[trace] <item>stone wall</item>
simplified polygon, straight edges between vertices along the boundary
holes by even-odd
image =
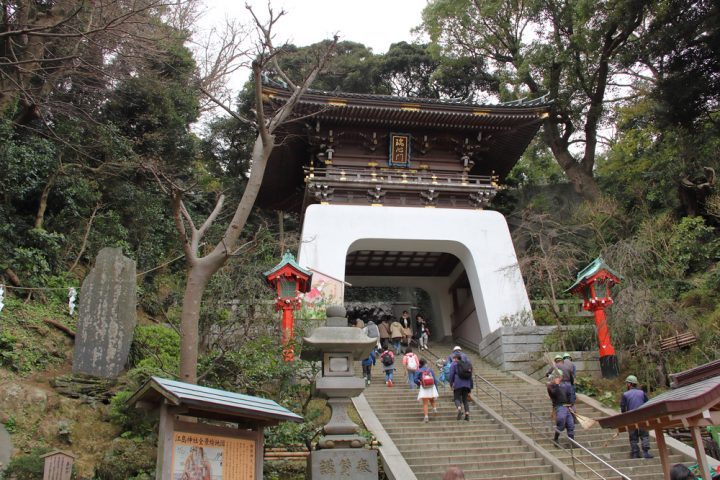
[[[524,326],[522,327],[501,327],[482,339],[477,350],[480,356],[487,361],[503,370],[511,371],[521,371],[537,379],[543,377],[549,366],[545,358],[544,338],[555,330],[556,326]],[[597,351],[570,351],[579,375],[600,376],[599,356]],[[564,352],[547,352],[551,356]]]

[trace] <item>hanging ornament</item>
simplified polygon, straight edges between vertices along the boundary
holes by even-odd
[[[72,316],[74,312],[76,305],[77,292],[75,288],[71,286],[68,290],[68,302],[69,312],[70,316]]]
[[[2,284],[0,284],[0,313],[4,307],[4,300],[5,286]]]

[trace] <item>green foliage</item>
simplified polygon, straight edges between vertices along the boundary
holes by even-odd
[[[53,335],[47,335],[47,328],[43,322],[43,318],[50,318],[61,319],[65,317],[62,304],[51,302],[47,304],[37,303],[26,303],[11,296],[5,299],[6,306],[3,311],[3,320],[0,324],[0,366],[23,376],[39,371],[43,371],[50,366],[57,364],[65,358],[62,343]],[[11,317],[4,316],[10,311],[14,312]]]
[[[124,429],[125,433],[132,438],[145,438],[153,432],[157,419],[149,415],[146,411],[129,406],[125,403],[139,387],[152,376],[158,376],[172,379],[176,378],[179,367],[180,339],[178,333],[172,328],[161,325],[138,325],[135,330],[129,356],[130,369],[127,376],[129,380],[127,387],[114,395],[111,400],[109,415],[111,421]]]
[[[44,460],[40,457],[52,450],[48,448],[35,448],[28,454],[15,456],[10,462],[4,470],[0,471],[0,479],[11,480],[43,480]]]
[[[159,376],[167,378],[175,378],[178,374],[180,351],[180,338],[177,331],[167,326],[154,324],[152,325],[138,325],[135,330],[133,340],[130,351],[129,360],[131,367],[129,377],[141,384],[151,376]]]
[[[145,439],[131,439],[119,438],[113,441],[112,449],[105,454],[100,462],[96,465],[94,479],[99,480],[150,480],[155,478],[156,452],[156,441]]]
[[[598,389],[594,385],[591,377],[586,376],[578,375],[575,379],[574,385],[577,393],[584,394],[593,397],[598,394]]]
[[[594,329],[589,325],[585,327],[577,326],[559,328],[555,329],[552,333],[546,336],[544,340],[544,346],[546,351],[559,351],[563,350],[578,351],[592,350],[596,344]]]
[[[717,236],[714,228],[707,226],[701,217],[684,217],[674,228],[670,240],[670,249],[676,268],[679,268],[682,274],[707,268],[713,261],[717,261],[720,257],[720,240]]]
[[[17,432],[17,426],[15,418],[11,415],[5,420],[4,425],[5,428],[8,433],[12,434]]]

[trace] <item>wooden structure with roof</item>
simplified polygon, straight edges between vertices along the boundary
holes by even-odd
[[[310,90],[300,100],[294,112],[296,120],[288,123],[281,144],[276,147],[271,155],[257,202],[260,207],[302,212],[313,203],[341,205],[394,206],[429,208],[481,209],[489,204],[550,111],[550,103],[543,98],[510,102],[494,105],[455,100],[412,98],[382,95],[316,91]],[[391,250],[385,251],[366,250],[351,253],[346,260],[346,275],[351,276],[377,275],[390,272],[397,276],[445,276],[457,266],[459,259],[448,253]],[[291,94],[283,85],[267,81],[263,89],[263,95],[268,109],[278,108]]]
[[[283,144],[275,149],[270,159],[258,201],[258,205],[285,210],[301,210],[313,203],[460,208],[481,208],[493,198],[503,178],[508,174],[538,130],[542,120],[549,115],[549,104],[543,99],[488,105],[462,101],[316,91],[310,90],[299,102],[295,110],[298,120],[289,124]],[[274,108],[289,98],[290,92],[277,83],[262,88],[268,109]]]
[[[160,410],[158,457],[156,472],[156,480],[170,480],[188,469],[205,470],[210,478],[210,474],[237,480],[261,480],[263,476],[263,428],[285,421],[301,423],[303,418],[271,400],[155,377],[151,377],[126,403],[131,406]],[[198,419],[212,420],[216,423],[203,422]]]
[[[708,462],[704,449],[700,429],[707,426],[720,425],[720,359],[713,362],[671,376],[673,388],[653,398],[637,409],[609,417],[598,419],[602,428],[615,428],[622,432],[634,429],[654,430],[664,473],[666,479],[670,478],[670,466],[668,460],[668,452],[663,433],[665,429],[676,428],[689,428],[692,436],[701,476],[705,480],[711,480]]]

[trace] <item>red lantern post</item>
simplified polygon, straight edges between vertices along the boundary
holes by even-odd
[[[264,273],[266,280],[277,291],[276,310],[282,311],[281,326],[281,336],[283,348],[283,356],[285,361],[294,361],[294,354],[292,343],[294,336],[294,311],[300,307],[301,303],[298,297],[298,293],[305,293],[310,290],[312,274],[309,270],[304,269],[297,264],[292,253],[286,252],[279,264],[269,271]]]
[[[583,309],[593,312],[597,332],[599,347],[601,371],[604,378],[613,378],[619,375],[619,367],[616,354],[611,340],[604,310],[614,302],[609,291],[613,285],[620,284],[622,277],[610,269],[605,263],[603,259],[599,257],[587,267],[578,273],[575,283],[566,291],[583,295]]]

